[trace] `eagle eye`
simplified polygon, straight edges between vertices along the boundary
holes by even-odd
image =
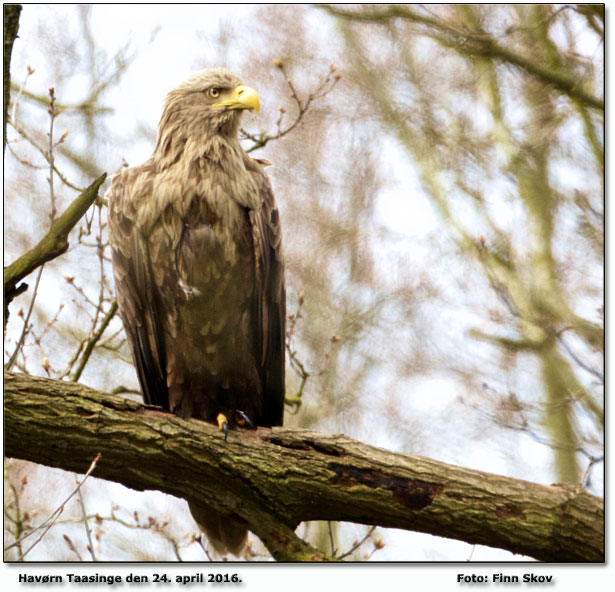
[[[212,98],[218,98],[220,95],[221,90],[218,88],[212,87],[214,88],[209,88],[207,91],[208,96]]]

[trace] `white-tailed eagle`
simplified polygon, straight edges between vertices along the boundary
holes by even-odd
[[[196,73],[168,94],[158,129],[157,142],[153,156],[144,163],[117,173],[107,194],[109,205],[109,231],[118,303],[146,403],[162,407],[184,418],[197,418],[220,425],[224,431],[237,425],[270,426],[282,425],[284,402],[285,291],[279,215],[263,162],[249,157],[239,143],[240,118],[244,110],[259,111],[259,95],[226,69],[210,69]],[[221,516],[209,508],[190,506],[193,514],[216,548],[238,552],[246,538],[246,526],[237,517]]]

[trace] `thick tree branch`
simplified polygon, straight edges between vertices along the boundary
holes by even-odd
[[[103,173],[70,204],[67,208],[54,222],[49,230],[37,244],[11,264],[4,269],[5,318],[5,324],[8,317],[8,306],[13,298],[22,291],[16,284],[41,265],[63,254],[69,248],[68,237],[69,233],[98,197],[98,190],[106,178],[106,173]]]
[[[574,486],[546,486],[453,466],[423,458],[378,449],[341,435],[325,435],[281,428],[231,432],[226,443],[215,427],[197,420],[183,420],[168,413],[77,384],[5,373],[5,455],[82,473],[98,453],[102,454],[94,476],[115,481],[137,490],[154,489],[211,506],[244,519],[277,560],[321,560],[330,558],[310,547],[292,532],[299,522],[313,520],[349,521],[417,531],[505,549],[547,561],[604,561],[603,501]]]

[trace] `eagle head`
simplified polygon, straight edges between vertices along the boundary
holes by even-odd
[[[242,84],[240,79],[232,72],[226,69],[218,68],[202,70],[193,74],[174,89],[167,95],[159,128],[159,136],[170,133],[174,135],[195,134],[210,136],[214,134],[221,134],[227,136],[236,136],[238,130],[241,113],[245,110],[251,110],[257,115],[260,106],[259,97],[255,90]]]

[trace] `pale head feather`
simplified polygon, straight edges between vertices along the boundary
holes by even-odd
[[[146,233],[170,204],[183,216],[187,215],[194,195],[206,196],[208,206],[218,218],[227,220],[230,225],[243,223],[245,212],[232,204],[255,209],[259,207],[259,177],[247,172],[252,160],[244,151],[239,140],[239,128],[242,111],[213,105],[220,101],[220,97],[212,97],[206,92],[211,88],[231,91],[241,84],[240,79],[227,69],[210,69],[195,73],[170,92],[167,96],[159,126],[156,148],[149,162],[154,166],[143,175],[143,180],[151,185],[152,171],[155,176],[155,191],[150,190],[142,192],[148,197],[139,206],[139,219]]]
[[[216,146],[221,140],[239,147],[238,133],[242,110],[229,110],[213,106],[219,99],[209,96],[208,90],[212,88],[231,90],[241,84],[241,80],[231,71],[223,68],[201,70],[193,74],[167,94],[158,130],[157,143],[153,158],[162,168],[174,162],[184,150],[187,144],[193,144],[197,138],[201,154],[213,152],[211,156],[215,158]]]

